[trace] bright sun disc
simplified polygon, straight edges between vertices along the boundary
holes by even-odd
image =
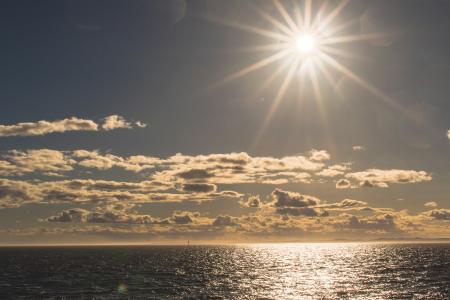
[[[313,38],[311,36],[307,35],[305,35],[298,37],[296,40],[296,45],[297,50],[303,53],[310,53],[314,50],[315,46],[315,42]]]

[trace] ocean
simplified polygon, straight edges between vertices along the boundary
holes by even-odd
[[[338,243],[317,243],[313,244],[282,244],[228,245],[152,246],[14,247],[0,247],[0,299],[450,299],[450,244]]]

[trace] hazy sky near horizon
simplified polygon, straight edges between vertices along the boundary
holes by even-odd
[[[450,84],[449,1],[313,1],[309,10],[308,1],[219,1],[208,0],[124,1],[21,1],[2,1],[0,12],[2,26],[0,110],[0,243],[160,241],[179,240],[307,240],[345,238],[416,237],[450,237]],[[267,63],[269,59],[287,52],[285,56]]]

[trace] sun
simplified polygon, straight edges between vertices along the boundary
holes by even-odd
[[[300,54],[309,54],[313,53],[316,49],[316,41],[314,37],[308,34],[304,34],[297,36],[294,41],[294,46],[296,51]]]

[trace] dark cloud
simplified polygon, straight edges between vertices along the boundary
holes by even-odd
[[[221,215],[217,217],[212,224],[214,226],[236,226],[238,225],[237,218],[232,217],[228,215]]]
[[[436,209],[429,211],[429,216],[437,220],[450,220],[450,209]]]
[[[185,171],[175,174],[179,177],[187,180],[196,179],[207,179],[215,176],[214,175],[214,174],[209,173],[207,170],[201,169],[192,169],[190,170]]]
[[[274,200],[274,206],[279,207],[304,207],[317,205],[320,203],[320,199],[314,197],[293,192],[285,191],[277,188],[272,192],[272,196]]]
[[[57,215],[47,218],[46,221],[51,222],[67,222],[90,223],[114,223],[137,224],[158,224],[162,221],[149,215],[141,215],[131,209],[135,206],[134,205],[117,203],[105,206],[106,207],[99,207],[93,211],[77,208],[65,210]]]
[[[281,208],[277,208],[276,212],[279,214],[285,215],[298,216],[317,217],[319,216],[324,217],[329,215],[327,212],[316,208],[310,207],[298,207],[300,208],[294,207],[285,207]]]
[[[347,223],[348,228],[353,229],[373,230],[375,231],[379,230],[386,231],[392,231],[398,229],[394,221],[394,216],[389,214],[384,215],[372,218],[364,219],[360,219],[355,216],[351,216],[348,220],[348,225]]]
[[[216,185],[212,184],[204,183],[187,183],[182,185],[182,190],[185,192],[204,193],[214,192],[216,189],[217,188]]]
[[[341,201],[341,202],[323,205],[320,207],[333,208],[344,208],[344,209],[348,208],[352,208],[366,206],[367,204],[367,202],[355,200],[353,199],[345,199]]]
[[[249,197],[244,201],[240,201],[240,205],[243,207],[252,208],[257,208],[261,207],[262,203],[260,197],[256,195],[255,196],[251,196]]]
[[[53,216],[50,217],[46,219],[49,222],[87,222],[88,216],[90,212],[87,210],[79,208],[74,208],[72,209],[65,210],[60,213],[60,214]]]
[[[351,184],[349,180],[343,179],[341,179],[337,181],[336,186],[337,189],[346,189],[351,187]]]
[[[190,212],[185,212],[175,211],[170,219],[173,223],[183,225],[193,223],[195,219],[200,217],[200,214],[197,212],[194,213]]]

